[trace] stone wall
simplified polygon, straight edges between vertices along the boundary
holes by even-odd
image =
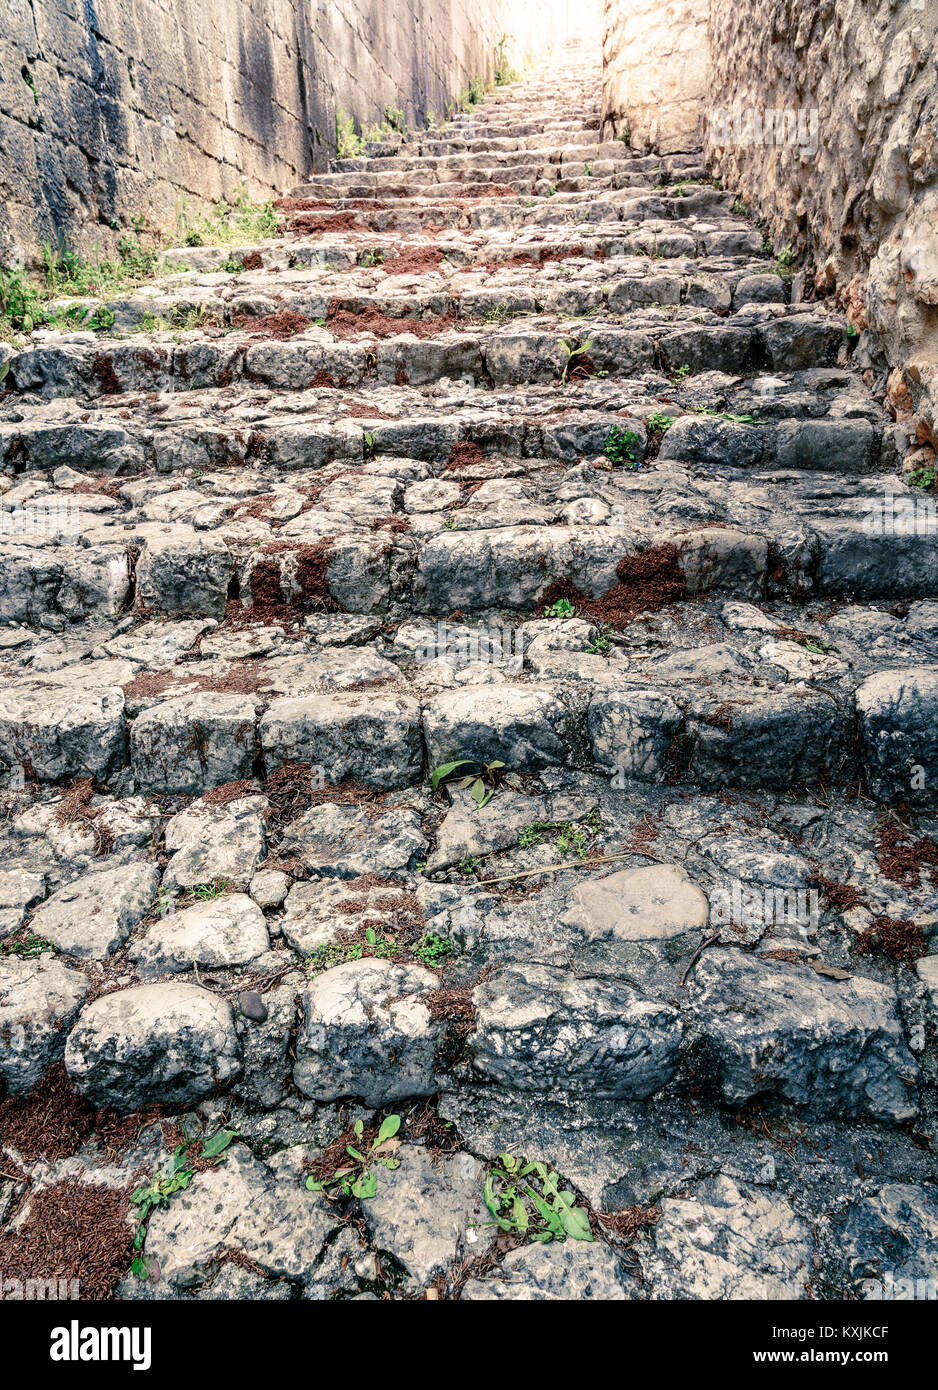
[[[40,242],[62,240],[85,252],[112,249],[119,229],[141,216],[152,227],[174,226],[178,198],[200,201],[230,194],[243,179],[252,198],[285,191],[334,154],[336,107],[365,122],[381,118],[386,103],[402,108],[417,123],[443,108],[474,74],[489,72],[500,35],[510,35],[512,59],[544,49],[563,37],[573,0],[321,0],[5,0],[0,47],[0,258],[6,264],[35,259]]]
[[[639,152],[680,153],[701,147],[701,118],[707,92],[708,48],[708,0],[605,0],[605,26],[603,46],[603,126],[606,139],[629,133],[631,147]]]
[[[882,381],[897,417],[920,442],[935,443],[938,408],[938,0],[776,0],[711,0],[711,91],[706,150],[713,169],[769,223],[777,248],[789,243],[806,254],[805,294],[836,294],[860,333],[857,359]],[[780,135],[763,132],[768,110],[788,113]]]

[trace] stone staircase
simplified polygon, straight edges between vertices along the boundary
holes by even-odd
[[[938,551],[925,497],[902,477],[904,440],[852,365],[846,323],[822,304],[797,304],[731,192],[713,186],[698,157],[636,158],[622,142],[600,143],[597,63],[574,46],[440,129],[390,136],[283,198],[284,233],[256,245],[169,251],[172,275],[111,303],[108,333],[36,334],[27,349],[3,351],[0,758],[8,781],[0,890],[0,1150],[24,1175],[0,1190],[0,1217],[16,1233],[65,1174],[115,1190],[164,1163],[179,1134],[238,1133],[225,1158],[151,1216],[140,1246],[150,1278],[122,1280],[120,1297],[786,1298],[863,1296],[864,1280],[935,1275],[934,1106],[938,828]],[[589,1216],[594,1239],[528,1243],[515,1228],[496,1233],[482,1198],[486,1167],[504,1151],[554,1165]],[[376,1195],[337,1201],[302,1186],[350,1125],[401,1114],[399,1167],[378,1166]],[[94,1135],[52,1163],[22,1137],[49,1100],[136,1115],[140,1128],[119,1158]],[[480,796],[432,772],[463,759],[484,775]]]

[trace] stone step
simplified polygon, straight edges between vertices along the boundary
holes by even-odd
[[[251,284],[275,272],[280,284],[288,288],[295,274],[366,270],[381,274],[384,264],[402,253],[410,255],[424,247],[444,254],[446,263],[439,268],[475,269],[480,273],[497,270],[500,262],[523,264],[518,258],[531,258],[529,269],[566,257],[611,260],[628,259],[632,269],[636,257],[650,258],[658,269],[669,270],[662,262],[691,258],[724,262],[729,269],[742,259],[746,264],[758,262],[759,272],[775,275],[748,228],[730,219],[702,222],[692,219],[645,219],[629,230],[616,223],[558,230],[553,235],[532,228],[519,236],[497,227],[465,230],[460,226],[438,227],[432,232],[392,227],[383,237],[365,229],[338,238],[332,231],[310,240],[300,234],[279,240],[228,247],[176,248],[166,253],[166,264],[177,272],[135,294],[142,303],[161,296],[162,288],[193,284],[193,291],[210,298],[220,285]],[[377,223],[380,216],[366,213],[366,220]],[[255,269],[237,269],[247,259]],[[348,203],[348,211],[359,214],[358,205]],[[739,244],[740,251],[724,249]],[[613,273],[618,267],[614,264],[606,268]],[[205,278],[218,273],[218,281]]]
[[[231,384],[242,379],[280,389],[312,384],[319,374],[354,387],[368,380],[422,386],[450,377],[498,385],[564,381],[571,370],[626,377],[657,368],[671,373],[715,370],[738,375],[760,369],[781,372],[833,366],[846,355],[847,337],[843,322],[810,306],[749,303],[730,316],[685,304],[658,308],[640,303],[629,311],[629,286],[620,290],[625,323],[597,314],[582,319],[570,318],[559,328],[551,318],[531,315],[515,326],[460,325],[444,316],[408,333],[405,319],[381,325],[381,337],[370,334],[365,316],[359,330],[353,321],[339,339],[328,326],[304,326],[286,340],[269,339],[262,316],[255,337],[243,329],[220,337],[200,334],[177,346],[169,335],[148,341],[116,340],[89,334],[58,334],[9,356],[8,391],[46,398],[76,396],[90,400],[131,392],[163,392]]]
[[[643,618],[641,596],[633,600],[635,616],[608,639],[596,618],[543,618],[544,606],[530,605],[531,616],[473,625],[414,616],[397,625],[373,614],[354,618],[313,608],[307,617],[284,601],[246,628],[231,607],[215,622],[156,607],[133,625],[95,613],[97,644],[80,659],[80,643],[18,631],[19,643],[2,654],[7,677],[0,700],[0,765],[44,785],[92,775],[99,783],[159,795],[197,795],[299,762],[325,768],[329,786],[348,782],[385,791],[420,785],[430,770],[463,757],[484,764],[499,758],[516,775],[563,767],[606,776],[615,786],[633,782],[781,792],[862,782],[878,801],[928,807],[938,763],[938,604],[913,602],[902,620],[883,609],[854,606],[800,615],[760,599],[740,581],[728,591],[758,599],[678,599]],[[164,581],[178,550],[146,556],[143,589]],[[648,648],[647,630],[661,634],[659,654]]]
[[[636,305],[682,304],[712,309],[721,315],[749,303],[788,302],[788,284],[752,255],[609,257],[599,243],[565,247],[534,246],[504,259],[473,262],[469,248],[446,243],[387,243],[387,256],[378,244],[362,255],[362,263],[324,281],[319,268],[288,267],[288,254],[271,247],[264,269],[175,277],[164,286],[126,297],[85,301],[89,320],[103,302],[114,316],[113,329],[121,333],[144,331],[156,320],[168,327],[192,314],[214,318],[219,326],[290,310],[316,322],[339,308],[345,313],[377,312],[403,320],[455,313],[460,319],[514,317],[553,311],[569,315],[592,313],[604,308],[620,316]],[[594,256],[584,254],[595,245]]]

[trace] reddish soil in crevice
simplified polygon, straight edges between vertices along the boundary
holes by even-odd
[[[259,252],[254,251],[241,258],[242,271],[260,270],[263,266],[263,260],[262,256]]]
[[[77,1280],[81,1300],[110,1300],[133,1259],[133,1228],[129,1221],[130,1190],[83,1183],[75,1177],[46,1188],[31,1197],[28,1219],[20,1230],[0,1236],[0,1264],[6,1280],[68,1281],[64,1289],[70,1290],[70,1281]]]
[[[377,816],[383,809],[388,793],[350,781],[334,785],[319,786],[312,765],[308,763],[286,763],[268,773],[265,784],[268,807],[264,815],[272,836],[283,826],[296,819],[312,806],[327,804],[359,806],[368,816]],[[355,881],[355,887],[363,889],[378,884],[364,878]],[[283,867],[283,861],[279,859],[277,864],[268,863],[267,867]],[[306,870],[294,870],[300,877],[304,877]]]
[[[879,867],[885,875],[893,881],[905,885],[918,884],[921,870],[930,874],[938,865],[938,843],[927,837],[913,838],[912,833],[903,826],[898,818],[889,817],[880,827],[877,839],[876,856]],[[904,813],[904,807],[898,807],[900,815]]]
[[[287,340],[304,331],[310,326],[311,320],[292,310],[282,310],[275,313],[256,317],[237,315],[233,320],[233,327],[243,330],[254,336],[260,336],[281,341]]]
[[[255,564],[250,579],[252,606],[241,611],[249,621],[271,623],[296,621],[303,613],[313,610],[337,612],[345,611],[331,597],[328,585],[328,568],[332,553],[332,540],[326,538],[313,545],[293,545],[287,542],[270,544],[261,552],[265,557]],[[285,593],[281,585],[281,568],[275,556],[290,551],[296,556],[295,583],[298,592]]]
[[[506,258],[473,263],[472,268],[489,270],[508,269],[542,265],[551,262],[557,262],[572,258],[583,258],[589,255],[581,244],[566,249],[554,250],[543,248],[536,253],[526,252],[517,252]]]
[[[341,407],[344,414],[351,418],[356,418],[380,420],[385,420],[397,418],[365,403],[354,401],[343,401]]]
[[[486,462],[486,456],[478,444],[470,441],[457,441],[452,446],[444,469],[451,470],[471,466],[477,466]]]
[[[413,245],[404,245],[395,256],[385,259],[381,267],[391,275],[396,276],[406,274],[421,274],[438,269],[444,257],[443,251],[437,247]]]
[[[538,613],[564,597],[574,604],[578,614],[619,629],[626,627],[640,614],[657,611],[686,597],[686,583],[678,562],[678,552],[673,544],[665,544],[621,559],[616,567],[617,583],[596,599],[585,596],[568,578],[556,580],[541,593],[537,601]]]
[[[328,232],[365,232],[370,230],[357,221],[354,211],[346,211],[320,214],[310,213],[298,214],[291,219],[290,230],[297,235],[311,235]]]
[[[123,394],[123,388],[119,379],[116,374],[112,359],[102,352],[94,357],[91,364],[92,373],[97,380],[102,394],[107,395]]]
[[[143,1127],[161,1118],[162,1110],[154,1109],[121,1116],[108,1109],[96,1109],[75,1091],[62,1062],[54,1064],[30,1094],[21,1098],[5,1097],[0,1100],[0,1148],[9,1144],[28,1163],[43,1160],[50,1162],[75,1154],[94,1134],[100,1147],[109,1159],[119,1158],[131,1148]]]
[[[407,333],[422,339],[431,338],[451,328],[456,321],[453,313],[422,318],[393,318],[372,307],[365,307],[359,313],[342,308],[340,300],[336,299],[329,304],[326,325],[337,338],[348,338],[368,333],[380,338],[387,338]]]
[[[927,945],[921,928],[915,922],[879,916],[858,936],[856,949],[859,955],[867,955],[877,951],[898,963],[912,965],[927,952]]]
[[[466,201],[483,198],[504,197],[520,198],[522,195],[515,189],[506,185],[491,184],[467,185],[467,193],[461,201]]]
[[[853,885],[843,884],[819,874],[815,879],[815,883],[823,896],[827,907],[836,912],[842,913],[864,904],[866,899],[863,893]]]
[[[226,672],[217,676],[201,674],[186,674],[185,663],[166,671],[145,671],[122,689],[129,700],[157,698],[165,694],[170,695],[175,691],[201,691],[246,694],[253,694],[260,691],[267,673],[264,661],[243,659],[231,662]]]
[[[64,825],[79,823],[89,830],[94,837],[95,855],[99,857],[109,853],[113,845],[113,835],[101,819],[102,807],[95,808],[91,805],[94,792],[94,779],[90,777],[72,779],[64,791],[55,812],[56,821]]]
[[[260,794],[254,783],[249,780],[242,780],[219,785],[208,790],[201,798],[204,804],[223,806],[240,799],[251,796]]]
[[[88,476],[73,486],[71,490],[74,494],[87,495],[102,495],[114,500],[120,500],[120,493],[121,483],[109,477]]]

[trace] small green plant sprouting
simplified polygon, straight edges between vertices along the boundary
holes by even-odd
[[[685,364],[675,368],[671,374],[671,381],[676,384],[681,384],[692,372],[691,365]]]
[[[108,305],[102,303],[87,322],[90,328],[99,333],[107,333],[113,328],[115,321],[115,315]]]
[[[612,464],[634,469],[639,466],[636,456],[636,447],[640,442],[638,434],[615,425],[611,430],[605,441],[603,452],[605,456]]]
[[[44,322],[45,314],[42,295],[37,285],[21,270],[11,270],[7,272],[0,270],[0,321],[16,332],[31,333],[36,326]]]
[[[193,886],[189,891],[192,897],[200,901],[209,901],[224,895],[226,891],[226,884],[224,880],[218,879],[210,882]]]
[[[590,178],[592,177],[592,166],[589,162],[585,166],[585,177]]]
[[[906,479],[911,486],[924,490],[936,488],[936,469],[932,465],[913,470]]]
[[[377,1179],[372,1164],[395,1170],[401,1161],[393,1156],[400,1143],[396,1136],[401,1124],[401,1116],[394,1114],[385,1118],[365,1154],[351,1142],[346,1144],[346,1152],[353,1161],[335,1170],[331,1176],[318,1179],[310,1175],[306,1180],[307,1189],[314,1192],[325,1191],[337,1184],[345,1196],[368,1200],[377,1194]],[[353,1131],[356,1142],[361,1143],[364,1137],[364,1123],[360,1120],[355,1123]]]
[[[158,916],[162,918],[175,912],[175,895],[172,889],[167,886],[161,885],[158,891],[157,900],[157,908]]]
[[[456,788],[461,789],[471,786],[473,799],[480,809],[489,803],[496,790],[506,764],[496,759],[488,763],[473,759],[460,759],[438,766],[431,774],[431,785],[434,792],[441,784],[462,768],[473,768],[481,770],[462,776],[452,784]]]
[[[596,635],[587,646],[587,653],[595,655],[607,655],[612,649],[613,645],[608,635],[608,625],[602,625]]]
[[[552,832],[556,834],[556,845],[561,854],[573,852],[581,859],[585,859],[591,842],[602,827],[601,819],[598,810],[594,810],[580,822],[537,822],[522,829],[518,838],[519,848],[529,848],[542,841],[545,835]]]
[[[655,411],[647,417],[645,422],[648,433],[662,437],[667,433],[674,421],[674,417],[669,416],[663,412]]]
[[[583,344],[577,344],[572,341],[563,339],[562,345],[567,355],[562,368],[560,379],[562,384],[567,384],[571,371],[581,371],[585,365],[582,361],[592,345],[593,340],[589,340]]]
[[[168,1206],[171,1199],[177,1192],[187,1189],[195,1174],[194,1159],[211,1160],[210,1167],[224,1161],[225,1151],[235,1136],[235,1130],[221,1130],[205,1142],[187,1139],[175,1149],[168,1171],[157,1173],[150,1182],[134,1191],[130,1200],[137,1209],[137,1223],[133,1244],[135,1255],[130,1269],[138,1279],[145,1280],[151,1276],[151,1265],[141,1253],[146,1236],[149,1217],[156,1208]],[[198,1155],[192,1151],[199,1144]]]
[[[575,606],[569,598],[563,597],[544,608],[543,617],[550,619],[559,619],[571,618],[575,616],[576,610]]]
[[[434,967],[440,966],[452,952],[453,948],[451,941],[433,932],[428,932],[417,946],[412,951],[413,956],[427,966]]]
[[[794,252],[791,243],[784,246],[775,259],[774,266],[775,273],[782,279],[790,279],[792,275],[792,269],[794,261]]]
[[[502,34],[495,48],[495,56],[493,80],[496,87],[506,85],[515,81],[519,80],[520,74],[510,63],[507,57],[507,50],[509,42],[508,34]]]
[[[546,1164],[526,1161],[509,1153],[502,1153],[485,1179],[483,1200],[495,1220],[483,1224],[496,1226],[503,1232],[517,1232],[533,1242],[544,1243],[569,1237],[581,1241],[593,1241],[588,1212],[576,1204],[576,1196],[571,1190],[560,1188],[561,1177]]]
[[[712,418],[719,419],[730,423],[745,424],[754,424],[758,423],[757,418],[750,414],[735,414],[724,412],[718,412],[705,407],[694,408],[694,413]]]
[[[468,105],[474,105],[479,104],[484,100],[487,88],[484,78],[477,73],[470,80],[468,90]]]
[[[336,148],[338,158],[343,159],[358,158],[362,154],[363,146],[363,141],[355,129],[353,117],[346,114],[342,108],[338,108],[336,112]]]
[[[31,91],[35,105],[39,107],[40,101],[34,78],[28,68],[24,66],[22,70],[22,76],[24,81]]]
[[[27,931],[21,938],[0,942],[0,955],[16,955],[23,959],[32,959],[46,952],[56,953],[57,948],[54,944]]]

